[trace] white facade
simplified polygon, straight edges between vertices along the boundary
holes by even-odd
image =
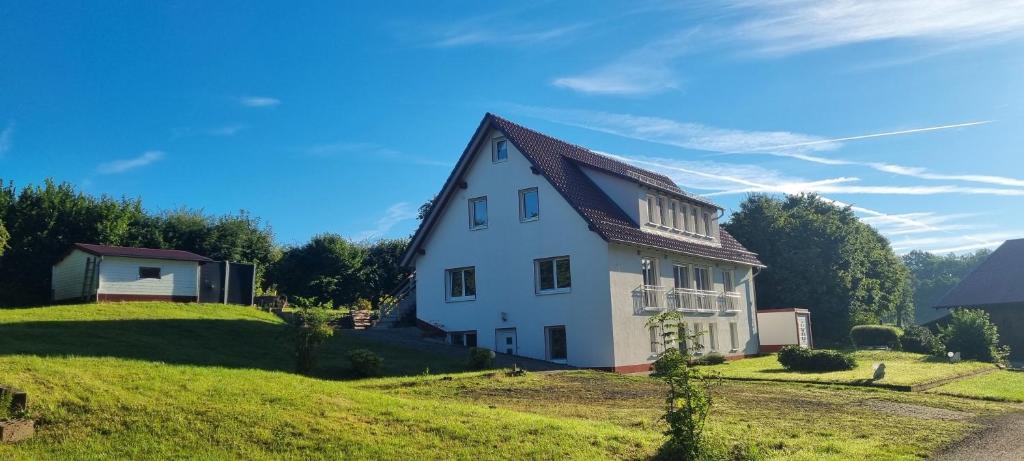
[[[652,315],[669,308],[684,307],[683,293],[691,294],[702,303],[683,310],[687,323],[704,331],[705,351],[736,357],[758,353],[754,268],[748,264],[718,261],[685,254],[609,242],[601,237],[546,178],[511,143],[507,143],[507,160],[495,161],[495,140],[502,139],[502,132],[489,129],[459,176],[465,183],[453,189],[449,198],[434,211],[433,227],[425,234],[412,261],[417,277],[417,319],[446,332],[450,340],[466,345],[466,332],[474,335],[476,345],[536,359],[564,362],[576,366],[640,372],[655,359],[656,350],[646,323]],[[591,181],[647,232],[718,247],[716,211],[677,196],[665,198],[688,204],[708,214],[713,235],[703,236],[658,224],[648,225],[647,200],[652,191],[632,181],[593,169],[580,167]],[[538,259],[568,257],[572,287],[541,292]],[[710,278],[705,291],[676,289],[673,265],[704,269]],[[523,221],[519,191],[536,187],[539,198],[540,219]],[[473,200],[487,197],[487,226],[473,226]],[[448,270],[473,268],[475,295],[466,296],[464,272],[453,282]],[[656,262],[656,283],[645,283],[642,269],[643,257]],[[685,286],[693,287],[693,269]],[[727,277],[731,277],[730,292],[726,294]],[[564,331],[564,352],[561,340]]]
[[[65,258],[52,267],[52,275],[53,299],[57,301],[80,298],[85,299],[112,300],[189,300],[197,300],[198,296],[199,263],[192,261],[187,261],[109,256],[97,256],[75,249]],[[91,258],[98,267],[98,272],[93,276],[87,272],[87,261]],[[83,285],[89,285],[88,280],[94,280],[91,289],[87,288],[83,292]],[[149,277],[143,277],[141,270],[149,271]]]

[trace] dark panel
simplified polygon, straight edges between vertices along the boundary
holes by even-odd
[[[231,304],[252,305],[254,293],[253,280],[255,267],[251,264],[237,263],[228,263],[228,290],[227,303]]]
[[[210,262],[200,265],[200,302],[207,303],[223,303],[223,284],[224,276],[223,271],[225,262]]]

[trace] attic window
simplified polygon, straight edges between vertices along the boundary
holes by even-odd
[[[139,279],[161,279],[161,268],[157,267],[139,267]]]
[[[492,162],[497,163],[507,161],[508,157],[507,144],[507,140],[500,138],[493,141],[492,152]]]

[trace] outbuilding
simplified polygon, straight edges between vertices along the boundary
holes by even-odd
[[[776,352],[786,345],[798,345],[805,348],[813,348],[813,338],[810,311],[802,308],[776,308],[774,309],[759,309],[757,313],[757,319],[759,331],[760,349],[762,353]]]
[[[125,247],[76,243],[64,257],[52,267],[52,299],[58,302],[85,301],[105,302],[128,301],[214,302],[252,305],[255,267],[250,264],[219,262],[197,254],[181,250]]]

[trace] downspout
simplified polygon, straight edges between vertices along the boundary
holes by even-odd
[[[95,293],[94,297],[96,302],[100,301],[101,286],[102,282],[101,271],[101,265],[104,259],[105,258],[101,255],[94,265],[95,279]]]

